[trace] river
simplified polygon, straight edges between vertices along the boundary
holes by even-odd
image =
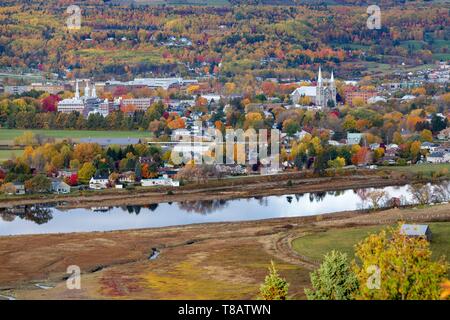
[[[381,206],[385,205],[394,197],[403,204],[418,202],[417,193],[409,186],[393,186],[377,189],[371,188],[351,190],[296,194],[288,194],[281,196],[227,200],[197,201],[172,203],[149,204],[145,206],[131,206],[88,208],[79,208],[63,210],[54,204],[23,206],[4,209],[0,209],[0,236],[13,235],[57,233],[123,230],[142,228],[162,227],[200,223],[242,221],[286,217],[306,216],[352,210],[367,209],[373,207],[373,201],[370,200],[375,191],[381,192],[383,197],[378,201]],[[424,185],[429,194],[426,202],[444,202],[449,200],[450,188],[449,182],[436,185]]]

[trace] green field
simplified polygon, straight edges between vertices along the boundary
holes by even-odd
[[[365,227],[338,229],[331,229],[324,232],[315,233],[296,239],[292,242],[292,246],[295,251],[301,254],[316,260],[321,260],[326,253],[334,249],[346,253],[352,258],[354,254],[354,245],[365,238],[369,234],[377,232],[387,226],[372,226]],[[432,233],[431,249],[433,253],[433,257],[437,258],[443,255],[450,261],[450,222],[438,222],[434,223],[429,223]]]
[[[434,173],[438,173],[442,171],[443,170],[447,169],[448,171],[447,175],[450,174],[450,163],[441,163],[437,164],[427,163],[422,163],[424,164],[420,164],[405,166],[394,166],[380,167],[380,169],[384,169],[401,172],[416,174],[420,172],[424,174],[426,176],[431,176],[433,172]]]
[[[11,159],[14,156],[18,157],[19,156],[23,153],[23,150],[0,150],[0,162],[2,161]]]
[[[152,133],[148,131],[104,131],[82,130],[31,130],[9,129],[0,129],[0,144],[13,144],[14,139],[22,134],[26,131],[30,131],[36,134],[39,134],[47,137],[51,137],[57,139],[66,139],[93,138],[152,138]]]

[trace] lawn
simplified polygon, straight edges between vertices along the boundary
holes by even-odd
[[[377,232],[387,226],[372,226],[365,227],[338,229],[331,229],[324,232],[315,233],[296,239],[292,242],[293,249],[299,253],[315,260],[321,260],[326,253],[334,249],[346,253],[352,258],[354,254],[354,245],[365,238],[369,234]],[[448,262],[450,257],[450,222],[438,222],[434,223],[429,223],[432,233],[431,249],[433,253],[433,259],[445,254]]]
[[[23,150],[0,150],[0,162],[6,160],[11,159],[14,154],[16,157],[20,156],[23,152]]]
[[[12,144],[14,139],[15,138],[21,135],[26,131],[31,131],[36,134],[40,134],[47,137],[52,137],[56,139],[67,139],[94,138],[151,138],[152,133],[148,131],[105,131],[83,130],[32,130],[10,129],[0,129],[0,144]]]
[[[428,163],[424,163],[422,164],[418,164],[406,166],[390,166],[380,167],[380,169],[392,170],[393,171],[405,172],[415,174],[421,172],[425,175],[431,176],[431,174],[435,172],[438,173],[446,169],[450,172],[450,163],[442,163],[436,164]]]

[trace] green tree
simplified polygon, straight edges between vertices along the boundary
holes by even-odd
[[[286,300],[287,298],[289,285],[286,280],[280,277],[276,269],[275,265],[273,261],[271,261],[271,265],[269,268],[269,275],[266,276],[264,282],[260,288],[260,295],[262,299],[267,300]]]
[[[429,243],[425,238],[409,237],[401,233],[400,225],[396,228],[391,228],[369,236],[356,245],[356,257],[359,263],[354,262],[353,268],[361,285],[356,299],[407,300],[424,300],[439,299],[441,290],[440,285],[447,274],[448,264],[442,256],[437,262],[431,259],[432,254]],[[378,285],[374,290],[373,283],[375,269],[379,270],[377,277],[379,277]]]
[[[51,188],[51,182],[46,176],[39,174],[30,179],[26,181],[25,182],[25,186],[26,190],[32,193],[45,193],[50,192]]]
[[[142,177],[142,170],[141,165],[139,161],[136,161],[135,170],[134,172],[137,180],[139,181]]]
[[[84,163],[80,170],[78,172],[78,178],[81,183],[88,183],[89,181],[94,175],[96,171],[96,170],[95,166],[91,163],[89,162],[85,162],[87,163]]]
[[[353,295],[358,289],[358,281],[355,274],[352,270],[351,266],[347,258],[347,254],[333,250],[325,255],[324,260],[318,269],[310,274],[312,289],[305,289],[305,293],[309,300],[348,300],[353,299]]]

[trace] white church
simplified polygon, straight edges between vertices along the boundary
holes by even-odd
[[[323,79],[321,69],[319,66],[319,70],[317,82],[317,86],[301,86],[293,91],[291,94],[291,99],[295,104],[299,104],[301,98],[305,97],[309,98],[316,107],[325,108],[331,105],[336,106],[336,89],[333,72],[331,72],[330,79]]]
[[[98,112],[99,108],[103,103],[107,103],[109,101],[103,101],[97,97],[96,88],[94,83],[92,87],[92,92],[87,82],[86,85],[83,96],[80,96],[78,80],[76,80],[76,84],[75,97],[63,100],[58,103],[58,112],[66,113],[77,112],[86,116],[90,113],[94,112]]]

